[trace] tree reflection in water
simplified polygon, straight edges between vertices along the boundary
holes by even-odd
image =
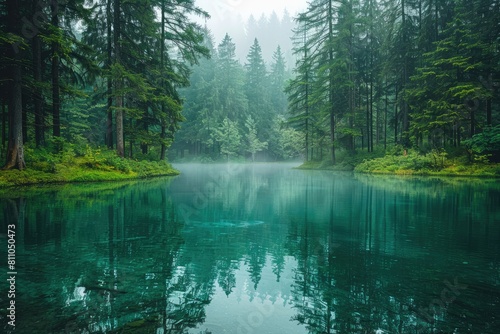
[[[18,333],[218,333],[223,331],[249,333],[432,333],[494,333],[500,324],[496,315],[500,313],[500,218],[498,185],[485,182],[460,182],[437,179],[375,177],[291,170],[289,166],[268,168],[254,164],[217,178],[218,165],[201,170],[187,167],[184,174],[174,179],[162,179],[132,183],[79,185],[27,189],[0,195],[4,230],[8,224],[17,223],[16,243],[19,293],[16,297]],[[193,207],[193,196],[215,178],[218,182],[204,205],[194,209],[190,223],[185,222],[179,209],[181,205]]]

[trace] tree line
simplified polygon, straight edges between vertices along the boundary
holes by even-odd
[[[259,39],[254,38],[243,65],[237,58],[235,44],[229,34],[216,46],[208,31],[191,20],[195,16],[208,19],[208,13],[197,7],[192,0],[142,0],[131,2],[120,0],[54,0],[49,3],[42,0],[7,0],[0,3],[0,39],[1,157],[6,162],[4,168],[25,168],[24,146],[60,151],[69,143],[88,143],[115,149],[119,157],[146,157],[164,160],[177,134],[172,157],[181,157],[187,152],[214,160],[243,156],[253,160],[257,155],[274,160],[302,156],[307,160],[327,160],[334,164],[339,150],[353,154],[360,150],[369,152],[395,145],[402,149],[416,148],[421,151],[451,149],[492,153],[495,158],[500,157],[500,117],[498,96],[500,8],[499,0],[382,0],[311,0],[306,11],[296,15],[292,49],[297,60],[292,74],[287,71],[286,50],[275,45],[272,60],[266,62]],[[250,34],[265,22],[249,21],[247,30]],[[269,21],[269,27],[278,24],[275,14]],[[287,25],[286,14],[280,25]]]
[[[299,156],[301,152],[301,134],[287,124],[287,100],[283,88],[290,75],[287,69],[283,51],[280,46],[276,47],[270,64],[266,64],[263,57],[263,52],[257,37],[249,49],[245,63],[241,64],[236,55],[236,45],[228,33],[216,47],[210,32],[206,31],[206,46],[211,52],[212,58],[200,60],[200,64],[194,67],[190,86],[180,91],[185,100],[184,113],[186,119],[176,137],[172,154],[176,158],[196,157],[201,160],[212,161],[223,159],[245,158],[254,161],[257,154],[261,154],[260,159],[282,160]]]
[[[353,152],[360,149],[372,152],[378,147],[387,148],[388,144],[395,144],[404,149],[414,148],[421,150],[482,147],[483,152],[500,152],[500,112],[498,95],[500,18],[500,3],[496,0],[411,0],[389,1],[361,0],[314,0],[309,2],[307,10],[297,16],[294,34],[294,52],[298,59],[294,71],[294,77],[286,87],[289,100],[290,123],[302,133],[305,160],[328,160],[335,164],[338,150]]]
[[[182,102],[178,89],[189,84],[190,66],[203,57],[209,57],[209,50],[203,46],[203,34],[199,25],[193,22],[193,16],[208,18],[209,14],[197,7],[192,0],[141,0],[137,1],[109,0],[86,1],[82,0],[7,0],[0,3],[0,72],[2,132],[1,153],[6,162],[4,169],[14,168],[23,169],[26,165],[23,146],[48,147],[60,151],[66,143],[89,142],[114,148],[120,157],[151,154],[163,160],[182,119]]]

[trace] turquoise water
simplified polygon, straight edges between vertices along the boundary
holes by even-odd
[[[312,172],[295,170],[288,164],[223,165],[178,165],[181,176],[126,183],[92,184],[23,188],[0,194],[0,206],[2,221],[1,271],[7,279],[7,225],[16,225],[15,333],[270,333],[497,333],[500,326],[500,184],[491,180],[420,178],[357,175],[319,171]],[[13,328],[8,324],[9,282],[1,285],[1,327],[5,333]]]

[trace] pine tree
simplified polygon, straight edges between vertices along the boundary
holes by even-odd
[[[310,3],[306,12],[298,18],[299,25],[301,22],[307,23],[307,29],[310,35],[307,40],[307,49],[314,50],[309,56],[317,74],[317,79],[315,83],[314,96],[323,118],[328,125],[330,134],[330,142],[329,146],[331,163],[335,164],[336,133],[335,132],[337,112],[334,107],[335,74],[332,68],[334,65],[335,58],[334,41],[336,33],[334,29],[334,23],[337,18],[335,8],[336,3],[332,0],[315,0]]]
[[[270,131],[272,117],[269,102],[269,88],[267,84],[267,73],[262,54],[261,48],[257,39],[255,39],[253,44],[251,47],[247,56],[247,63],[245,64],[246,72],[245,91],[248,102],[248,114],[256,120],[261,133],[260,138],[267,139]]]
[[[298,56],[297,63],[295,69],[295,78],[289,81],[286,86],[285,91],[288,97],[288,111],[290,115],[289,122],[290,125],[304,134],[304,139],[305,161],[309,161],[309,156],[311,124],[310,101],[312,78],[312,69],[311,60],[309,57],[309,49],[307,41],[308,26],[306,20],[302,20],[298,28],[294,32],[295,36],[294,45],[294,54]]]
[[[286,111],[287,105],[287,98],[284,92],[285,85],[287,78],[286,68],[286,64],[282,50],[280,46],[278,46],[275,51],[273,55],[273,59],[269,76],[270,82],[270,90],[271,102],[272,108],[274,113],[280,115],[284,115]]]
[[[183,147],[186,145],[189,147],[196,146],[193,149],[196,154],[208,154],[213,155],[216,149],[213,134],[214,129],[218,126],[220,111],[220,102],[218,96],[218,90],[216,76],[217,52],[214,47],[213,38],[208,30],[205,30],[205,34],[204,43],[211,55],[210,59],[201,58],[198,65],[193,66],[189,86],[181,90],[181,93],[185,102],[183,106],[183,113],[186,119],[176,136],[176,147]]]
[[[219,121],[228,118],[233,121],[239,120],[240,115],[246,115],[248,108],[248,102],[244,94],[244,70],[236,59],[235,51],[236,47],[231,38],[226,34],[223,40],[218,46],[217,70],[216,74],[219,102],[221,114]]]
[[[245,121],[245,127],[247,128],[246,139],[247,142],[246,151],[250,153],[252,157],[252,161],[256,160],[255,159],[255,154],[263,149],[267,148],[268,144],[266,141],[260,141],[257,136],[257,132],[256,123],[250,114]]]
[[[237,156],[240,151],[241,140],[241,136],[236,122],[232,121],[228,118],[224,118],[221,125],[215,130],[214,135],[216,141],[219,142],[221,154],[225,155],[228,162],[231,156]]]
[[[448,138],[455,146],[460,145],[463,127],[468,123],[467,137],[472,137],[476,132],[477,123],[476,114],[476,104],[489,98],[491,94],[480,83],[479,77],[482,69],[482,54],[486,47],[481,42],[480,36],[474,31],[464,4],[463,3],[455,8],[455,16],[442,33],[442,38],[434,43],[435,49],[425,54],[424,62],[417,75],[412,76],[413,88],[408,90],[408,101],[414,109],[420,108],[421,112],[413,114],[412,136],[416,144],[421,135],[428,135],[434,146],[440,148],[445,146]]]

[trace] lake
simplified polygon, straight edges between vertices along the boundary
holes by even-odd
[[[305,171],[293,169],[291,164],[228,164],[212,165],[178,164],[181,176],[129,182],[32,187],[5,191],[0,194],[2,225],[1,269],[4,277],[15,276],[15,297],[8,297],[13,287],[6,279],[0,288],[2,332],[10,331],[7,304],[14,300],[16,333],[187,333],[191,334],[246,333],[272,334],[305,333],[497,333],[500,326],[500,186],[498,180],[357,175],[324,171]],[[15,268],[7,268],[7,244],[12,244],[15,239]],[[8,225],[15,225],[15,235],[8,236]]]

